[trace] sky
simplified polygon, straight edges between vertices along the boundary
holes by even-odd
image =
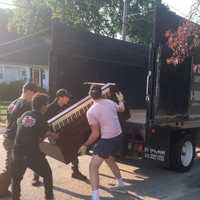
[[[167,5],[171,8],[170,9],[174,11],[178,14],[182,16],[187,16],[188,14],[193,1],[194,0],[161,0],[164,2],[162,3],[169,4]],[[11,8],[12,0],[0,0],[0,7],[3,8],[9,8],[7,7]]]
[[[12,0],[0,0],[0,8],[13,8],[13,7],[9,5],[12,5]]]
[[[189,13],[192,3],[193,5],[193,0],[162,0],[163,3],[167,4],[170,8],[170,9],[174,11],[178,14],[184,17],[187,17]]]

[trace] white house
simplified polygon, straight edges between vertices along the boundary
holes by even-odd
[[[48,37],[26,37],[20,36],[15,33],[7,32],[0,32],[0,83],[6,82],[7,83],[14,81],[20,80],[27,81],[31,81],[48,90],[49,80],[48,57],[49,50]]]
[[[32,81],[36,83],[41,86],[47,90],[48,90],[49,80],[49,71],[47,66],[34,66],[22,65],[4,64],[0,64],[0,83],[9,83],[13,81],[23,80],[24,81]]]
[[[21,66],[5,64],[0,64],[0,83],[4,82],[8,83],[13,81],[22,80],[26,81],[30,80],[30,68],[27,66]]]
[[[48,91],[49,89],[49,70],[48,66],[32,66],[30,71],[31,75],[32,78],[28,80],[32,80],[35,84],[36,83],[40,86]]]

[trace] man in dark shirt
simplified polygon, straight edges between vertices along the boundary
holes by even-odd
[[[9,195],[11,194],[8,190],[9,184],[10,186],[11,176],[11,154],[16,133],[17,125],[17,120],[25,111],[30,110],[31,110],[31,106],[30,103],[32,99],[33,96],[38,89],[36,85],[32,83],[25,83],[22,89],[22,93],[20,97],[12,102],[8,107],[7,116],[7,123],[8,123],[4,136],[3,146],[6,152],[6,157],[5,168],[0,175],[0,197],[5,197]]]
[[[59,89],[56,93],[56,97],[54,101],[47,106],[47,111],[45,114],[46,121],[50,119],[61,112],[67,108],[71,98],[72,98],[72,95],[65,89]],[[87,180],[86,176],[84,176],[79,170],[79,166],[78,168],[79,163],[78,156],[77,157],[73,162],[72,160],[72,171],[73,169],[72,177],[78,179],[85,181]],[[33,182],[32,185],[35,186],[39,186],[40,184],[39,180],[39,176],[36,174],[34,174]]]
[[[27,167],[31,169],[44,178],[45,198],[47,200],[54,200],[53,193],[53,186],[52,173],[48,162],[41,152],[39,146],[41,140],[48,136],[54,136],[55,140],[55,135],[48,130],[48,125],[43,115],[47,109],[48,96],[44,94],[38,93],[33,97],[32,106],[32,111],[27,111],[18,119],[17,124],[17,130],[13,149],[12,166],[12,200],[20,200],[20,183],[23,177]]]

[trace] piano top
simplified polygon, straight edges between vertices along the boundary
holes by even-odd
[[[87,101],[87,105],[88,104],[93,101],[91,97],[88,94],[88,96],[79,101],[63,111],[52,118],[48,120],[49,125],[50,124],[52,123],[66,114],[82,105],[84,105],[85,102],[85,105]],[[114,83],[109,83],[105,84],[102,88],[102,90],[106,90],[107,89],[111,86],[113,86],[116,84]]]

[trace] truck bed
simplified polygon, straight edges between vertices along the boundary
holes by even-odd
[[[130,119],[127,120],[127,122],[132,123],[141,124],[145,124],[146,118],[146,109],[131,109],[130,112],[131,116]]]
[[[144,142],[145,138],[145,130],[146,114],[146,110],[144,109],[131,109],[130,112],[131,116],[127,121],[127,132],[131,135],[134,140],[139,137],[141,139],[142,136]]]

